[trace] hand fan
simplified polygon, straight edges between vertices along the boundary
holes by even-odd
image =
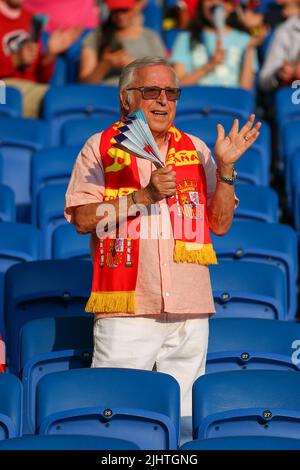
[[[146,159],[154,163],[157,168],[160,168],[165,166],[160,152],[154,139],[142,110],[137,110],[126,117],[126,118],[122,126],[118,128],[119,132],[114,138],[116,143],[115,146],[134,154],[138,157]]]

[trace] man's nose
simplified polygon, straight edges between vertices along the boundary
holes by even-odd
[[[157,100],[160,104],[166,105],[168,100],[167,101],[166,91],[162,89],[160,94]]]

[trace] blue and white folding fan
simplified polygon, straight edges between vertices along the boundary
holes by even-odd
[[[151,132],[144,114],[142,110],[137,110],[126,117],[126,119],[121,127],[118,128],[120,133],[114,137],[116,142],[115,146],[131,153],[138,157],[146,159],[152,162],[158,168],[165,167],[163,159]]]

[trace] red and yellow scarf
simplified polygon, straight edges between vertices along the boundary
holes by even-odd
[[[186,239],[184,229],[180,238],[175,239],[174,253],[173,258],[175,262],[186,262],[207,265],[217,263],[216,255],[211,242],[206,211],[206,181],[204,169],[194,144],[188,136],[173,126],[169,130],[170,139],[166,161],[166,165],[171,165],[176,172],[177,191],[175,196],[167,200],[169,209],[177,209],[170,211],[173,234],[175,224],[184,224],[185,218],[189,218],[192,228],[196,226],[196,219],[200,216],[203,221],[203,233],[202,242],[198,244],[196,236]],[[113,238],[97,239],[94,263],[94,271],[91,295],[86,307],[86,312],[110,312],[135,313],[135,292],[138,272],[139,252],[139,238],[120,238]],[[121,197],[141,188],[136,157],[125,151],[115,147],[114,136],[119,133],[118,126],[123,124],[118,122],[102,133],[100,149],[105,175],[105,189],[104,202]],[[132,218],[128,218],[126,222],[128,228],[132,222]]]

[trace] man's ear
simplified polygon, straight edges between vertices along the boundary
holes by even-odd
[[[121,105],[122,109],[128,112],[129,110],[130,105],[129,102],[128,95],[126,91],[127,90],[123,90],[120,95]]]

